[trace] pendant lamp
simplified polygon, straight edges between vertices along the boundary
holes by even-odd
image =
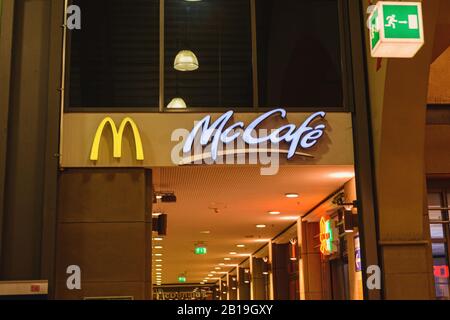
[[[194,71],[198,69],[199,68],[199,64],[198,60],[196,56],[192,51],[188,50],[181,50],[177,55],[174,62],[174,68],[179,71],[185,72],[190,71]]]
[[[187,106],[185,102],[182,98],[173,98],[170,103],[167,105],[167,109],[187,109]]]

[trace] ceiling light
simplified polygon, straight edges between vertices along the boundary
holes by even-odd
[[[155,253],[154,255],[159,257],[163,255],[160,253]]]
[[[227,257],[223,259],[226,261],[230,261],[232,259]]]
[[[154,249],[163,249],[163,247],[161,246],[154,246]]]
[[[253,241],[256,241],[254,242],[261,243],[265,243],[270,242],[270,239],[257,239]]]
[[[268,213],[271,215],[279,215],[282,213],[279,211],[269,211]]]
[[[216,274],[218,272],[214,271],[209,272],[212,274]]]
[[[230,255],[237,255],[237,252],[229,252]]]
[[[206,283],[204,282],[200,282],[200,285],[204,285]]]
[[[342,179],[349,179],[354,178],[355,174],[352,172],[334,172],[336,173],[332,173],[328,176],[331,178]]]
[[[162,273],[160,272],[156,272],[156,275],[162,275]]]
[[[225,263],[220,263],[219,266],[225,266]]]
[[[203,230],[205,231],[200,231],[201,234],[209,234],[212,232],[208,230]]]
[[[215,267],[215,270],[221,270],[221,267]]]
[[[158,271],[162,271],[162,269],[158,268],[154,270]]]
[[[299,216],[287,216],[285,217],[281,217],[280,220],[295,221],[297,221],[299,218]]]
[[[160,259],[156,259],[155,262],[162,262],[164,260]]]
[[[199,68],[199,64],[198,60],[196,56],[192,51],[188,50],[181,50],[177,55],[174,62],[174,66],[175,70],[181,71],[183,72],[190,71],[194,71],[198,69]]]
[[[286,198],[298,198],[299,196],[299,194],[295,193],[287,193],[285,194]]]
[[[162,199],[162,195],[156,195],[156,199],[161,200]]]
[[[163,241],[163,238],[159,237],[157,237],[152,239],[155,241]]]
[[[260,228],[261,229],[262,228],[266,228],[266,225],[264,224],[258,224],[257,226],[256,224],[256,228]]]
[[[157,264],[157,265],[154,266],[156,267],[162,267],[162,265],[161,264]]]
[[[184,100],[183,99],[178,97],[179,98],[173,98],[167,106],[167,109],[187,109],[187,106]]]
[[[239,244],[237,245],[236,246],[236,247],[241,248],[245,248],[245,245],[243,244]]]

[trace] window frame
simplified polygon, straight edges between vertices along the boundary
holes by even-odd
[[[256,0],[249,0],[251,9],[252,55],[253,95],[253,107],[223,107],[219,108],[215,107],[191,107],[181,110],[167,109],[164,102],[165,97],[165,0],[159,0],[159,105],[152,107],[91,107],[87,106],[83,107],[70,107],[70,54],[71,34],[63,24],[64,32],[62,54],[63,58],[62,65],[62,85],[61,90],[64,96],[61,100],[63,113],[165,113],[169,114],[186,113],[222,113],[231,110],[240,113],[257,113],[266,112],[273,109],[273,107],[259,107],[258,65],[257,56],[256,11]],[[352,46],[350,38],[350,22],[349,7],[353,4],[348,4],[347,0],[337,0],[338,4],[338,11],[342,73],[343,106],[338,107],[291,107],[286,109],[292,113],[304,113],[320,111],[342,113],[353,113],[355,109],[353,78],[352,74],[354,68],[359,69],[355,64],[365,63],[360,59],[352,59]],[[71,5],[73,0],[65,0],[65,11],[69,5]],[[68,16],[64,13],[64,17]]]

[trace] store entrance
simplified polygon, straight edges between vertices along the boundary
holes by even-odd
[[[346,256],[355,264],[355,245],[346,243],[355,239],[358,225],[350,226],[351,217],[357,215],[356,208],[352,208],[347,214],[347,230],[341,235],[339,230],[346,211],[342,204],[356,200],[353,166],[282,166],[276,176],[263,176],[258,166],[190,166],[185,167],[153,169],[153,216],[167,215],[167,233],[163,235],[153,234],[153,252],[152,275],[154,291],[163,292],[166,287],[191,286],[214,288],[212,299],[231,300],[241,299],[264,300],[334,299],[342,300],[362,297],[362,288],[358,294],[351,290],[361,278],[355,267],[349,268]],[[333,222],[327,238],[331,240],[330,252],[321,252],[321,233],[320,222],[322,218]],[[345,195],[341,205],[335,201],[340,195]],[[171,201],[164,200],[167,195],[171,195]]]

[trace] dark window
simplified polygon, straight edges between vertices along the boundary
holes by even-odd
[[[196,107],[253,107],[252,72],[252,49],[250,0],[213,0],[194,2],[175,0],[165,0],[165,106],[175,97],[183,98],[189,108]],[[174,61],[177,53],[182,50],[191,50],[199,60],[199,67],[196,71],[182,72],[174,69]]]
[[[82,12],[82,30],[74,30],[69,32],[69,88],[69,107],[158,107],[159,103],[159,0],[77,0],[72,2],[80,7]]]
[[[262,107],[343,107],[343,95],[341,61],[339,27],[338,0],[265,0],[256,2],[257,17],[259,104]]]

